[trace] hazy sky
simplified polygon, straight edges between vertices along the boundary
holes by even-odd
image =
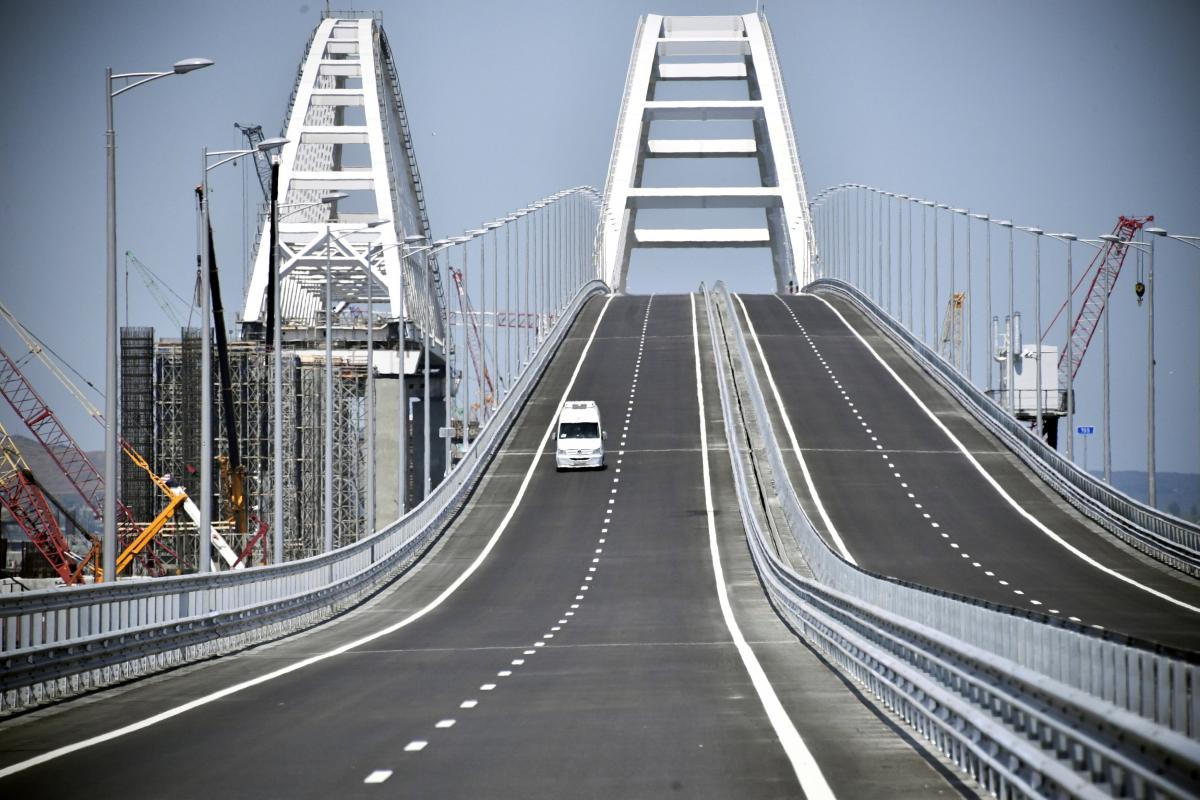
[[[1152,214],[1171,232],[1200,234],[1198,100],[1200,5],[1188,2],[844,2],[774,2],[766,5],[786,79],[809,193],[833,183],[862,182],[1090,238],[1110,231],[1118,214]],[[104,238],[103,70],[134,71],[168,68],[176,59],[205,55],[215,67],[141,88],[118,99],[119,254],[131,250],[187,297],[195,276],[196,228],[192,190],[200,178],[200,149],[242,146],[233,122],[261,123],[270,135],[281,127],[301,56],[323,2],[150,1],[64,2],[10,6],[0,36],[0,67],[10,76],[0,128],[0,220],[7,246],[0,272],[0,297],[77,369],[99,384],[103,374]],[[576,183],[603,186],[635,24],[640,13],[744,13],[751,5],[726,2],[375,2],[396,54],[435,236],[452,234]],[[1200,251],[1162,242],[1157,265],[1159,469],[1200,472]],[[1131,264],[1114,297],[1114,466],[1136,470],[1145,464],[1145,312],[1133,300]],[[767,260],[749,250],[703,256],[691,252],[635,259],[629,287],[635,291],[686,291],[703,279],[726,277],[736,290],[770,290]],[[232,166],[212,175],[212,200],[227,307],[239,309],[245,246],[255,235],[243,222],[260,192],[251,174]],[[102,434],[39,369],[30,369],[40,388],[86,447],[99,447]],[[130,279],[130,320],[172,337],[179,335],[133,273]],[[1078,422],[1099,424],[1099,353],[1090,354],[1081,374]],[[1047,241],[1042,251],[1047,308],[1061,303],[1062,245]],[[1029,271],[1029,236],[1018,241],[1018,267]],[[1018,305],[1030,316],[1028,282],[1018,292]],[[0,345],[19,353],[11,331],[1,330]],[[1093,469],[1099,466],[1098,436],[1088,452]]]

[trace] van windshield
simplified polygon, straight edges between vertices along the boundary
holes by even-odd
[[[571,439],[575,438],[590,439],[596,439],[600,438],[599,423],[591,422],[564,422],[559,425],[558,439]]]

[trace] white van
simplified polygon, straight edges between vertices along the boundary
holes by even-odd
[[[557,428],[556,468],[560,470],[571,468],[592,468],[605,469],[603,442],[607,435],[603,432],[598,405],[593,401],[567,401],[561,412]]]

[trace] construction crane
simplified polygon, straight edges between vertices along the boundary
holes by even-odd
[[[466,336],[468,352],[475,367],[481,397],[485,405],[490,404],[494,395],[494,387],[486,362],[487,351],[485,342],[478,325],[478,316],[471,304],[465,289],[462,271],[449,267],[450,272],[455,283],[460,307],[460,317],[466,321]]]
[[[181,505],[198,530],[201,519],[199,509],[182,488],[169,485],[167,481],[155,473],[147,460],[130,444],[121,437],[120,445],[126,456],[143,471],[167,499],[168,504],[151,523],[130,542],[118,556],[118,575],[133,557],[140,555]],[[0,313],[21,338],[27,347],[76,399],[93,420],[103,427],[106,423],[101,412],[46,353],[46,349],[37,337],[23,325],[7,307],[0,303]],[[244,556],[240,558],[216,530],[210,528],[209,537],[211,544],[221,555],[230,568],[239,569]],[[176,558],[182,567],[186,563],[173,551],[160,541],[159,545]],[[131,522],[133,517],[118,499],[118,507]],[[99,510],[91,506],[98,518],[101,514]]]
[[[84,558],[72,552],[47,501],[47,497],[7,430],[0,423],[0,502],[9,512],[18,525],[67,586],[82,581],[84,569],[90,564],[94,565],[98,550],[98,543],[93,539],[92,551]]]
[[[169,292],[181,303],[186,306],[190,304],[172,290],[146,265],[131,251],[127,250],[125,254],[126,262],[126,273],[131,265],[136,268],[145,286],[163,311],[177,327],[182,327],[183,322],[165,292]]]
[[[102,476],[88,457],[66,430],[57,417],[4,350],[0,348],[0,395],[2,395],[98,519],[102,518],[104,484]],[[161,574],[166,570],[161,558],[153,549],[143,550],[149,570]],[[136,530],[136,524],[128,508],[117,499],[118,515],[127,528]],[[158,543],[177,560],[178,555],[164,544]]]
[[[1068,387],[1077,375],[1088,348],[1103,315],[1104,309],[1115,286],[1129,248],[1129,243],[1144,226],[1154,220],[1154,216],[1132,217],[1121,215],[1112,231],[1119,241],[1106,241],[1076,284],[1072,288],[1072,297],[1085,282],[1089,286],[1069,333],[1069,345],[1061,350],[1058,366],[1060,387]],[[1065,300],[1042,335],[1048,335],[1059,317],[1066,312],[1067,304]],[[1073,354],[1073,359],[1068,360],[1068,356]]]
[[[239,129],[247,140],[248,148],[253,151],[253,157],[258,178],[265,200],[270,201],[271,181],[271,164],[269,154],[257,148],[264,140],[262,125],[245,124],[234,123],[235,128]]]
[[[955,292],[948,301],[942,327],[941,342],[941,356],[961,371],[962,367],[963,312],[966,296],[966,292]]]

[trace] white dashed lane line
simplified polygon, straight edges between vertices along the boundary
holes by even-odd
[[[801,333],[803,339],[830,377],[836,391],[871,442],[870,447],[878,451],[892,478],[897,481],[915,510],[931,529],[939,533],[939,537],[933,541],[947,545],[953,551],[962,550],[961,545],[953,540],[951,533],[941,530],[941,525],[919,500],[897,466],[896,453],[886,449],[870,422],[863,417],[862,412],[842,385],[804,325],[798,318],[793,308],[778,298]],[[987,580],[995,580],[997,584],[1034,607],[1042,607],[1044,603],[1038,599],[1027,598],[1024,590],[1011,587],[1009,581],[997,577],[993,571],[984,570],[983,574]],[[983,570],[983,563],[972,559],[969,553],[961,552],[959,558],[970,563],[971,568]],[[1047,609],[1048,613],[1058,615],[1059,609]],[[780,411],[786,418],[786,412],[780,402]],[[760,351],[760,355],[765,363],[765,355]],[[1070,617],[1075,622],[1078,618]]]
[[[637,377],[646,341],[649,316],[654,299],[651,295],[646,307],[638,349],[621,436],[621,449],[617,453],[616,465],[623,464],[624,449],[634,411]],[[523,656],[533,656],[559,633],[580,608],[585,595],[577,594],[557,622],[541,635],[539,640],[532,644],[532,649],[523,650]],[[597,546],[589,557],[587,572],[579,589],[580,593],[588,591],[604,551],[603,546]],[[603,511],[598,545],[605,545],[615,506],[615,497],[609,497]],[[393,774],[387,770],[376,770],[364,781],[368,783],[381,783]],[[428,740],[414,740],[404,747],[405,752],[420,752],[428,746]],[[438,729],[447,729],[456,725],[456,719],[439,720],[434,727]],[[473,709],[480,703],[477,699],[468,699],[460,702],[459,709]],[[479,692],[495,692],[499,684],[488,682],[477,687]],[[514,676],[514,669],[501,669],[495,674],[500,679]],[[613,477],[610,494],[616,496],[619,491],[620,477]],[[520,667],[526,665],[526,658],[515,658],[510,661],[510,667]],[[615,467],[615,473],[621,473],[621,467]],[[384,777],[373,780],[378,774]]]

